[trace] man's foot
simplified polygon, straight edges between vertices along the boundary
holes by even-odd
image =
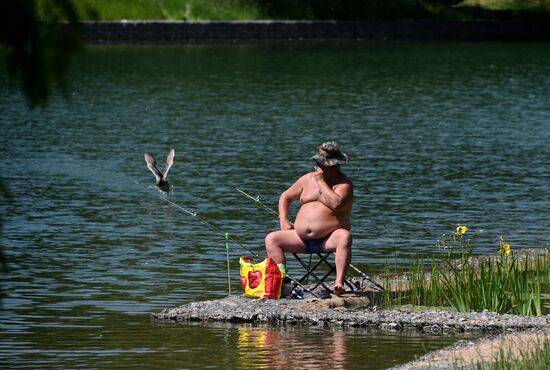
[[[339,296],[345,293],[345,288],[340,286],[334,286],[333,293],[334,295]]]

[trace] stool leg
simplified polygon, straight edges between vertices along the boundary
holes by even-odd
[[[329,291],[332,290],[323,282],[327,277],[335,271],[335,268],[329,263],[326,260],[330,254],[330,253],[324,256],[320,254],[316,254],[321,258],[313,267],[314,268],[309,268],[307,264],[296,254],[292,253],[298,262],[303,266],[307,273],[299,279],[300,283],[301,283],[305,280],[310,276],[317,282],[315,286],[310,290],[314,290],[321,285],[324,288]],[[327,263],[330,268],[330,270],[321,278],[314,272],[323,262]]]

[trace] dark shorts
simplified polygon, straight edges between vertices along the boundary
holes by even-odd
[[[304,239],[303,241],[305,245],[305,252],[306,254],[325,253],[322,249],[322,245],[325,240],[329,238],[327,237],[328,238],[318,239]]]

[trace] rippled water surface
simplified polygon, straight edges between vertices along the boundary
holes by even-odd
[[[63,93],[53,97],[47,107],[30,111],[19,93],[8,83],[6,70],[0,69],[1,177],[9,196],[0,205],[3,223],[1,244],[10,270],[1,274],[2,294],[0,356],[12,367],[133,367],[285,367],[285,362],[351,368],[382,368],[409,360],[433,348],[451,343],[455,338],[388,336],[362,331],[336,331],[300,328],[278,329],[231,326],[160,326],[149,323],[148,313],[188,302],[227,295],[227,275],[223,234],[214,232],[185,212],[163,201],[143,160],[145,150],[156,154],[161,164],[169,148],[176,148],[176,160],[170,175],[173,202],[195,212],[253,250],[262,253],[264,235],[278,226],[275,217],[234,190],[241,187],[275,209],[279,193],[312,167],[309,158],[323,140],[336,139],[352,159],[344,170],[354,180],[356,199],[353,214],[354,264],[370,272],[382,271],[387,259],[399,263],[418,253],[433,253],[436,240],[459,224],[468,224],[475,254],[496,251],[500,234],[514,247],[545,247],[549,242],[550,216],[550,48],[548,44],[417,44],[229,46],[93,46],[75,62]],[[232,244],[230,251],[233,293],[238,292],[238,257],[247,253]]]

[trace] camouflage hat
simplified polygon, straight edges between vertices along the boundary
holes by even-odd
[[[340,151],[339,147],[337,143],[333,141],[329,141],[322,144],[319,149],[319,153],[311,157],[313,159],[322,165],[328,167],[334,166],[347,163],[349,158],[347,154]]]

